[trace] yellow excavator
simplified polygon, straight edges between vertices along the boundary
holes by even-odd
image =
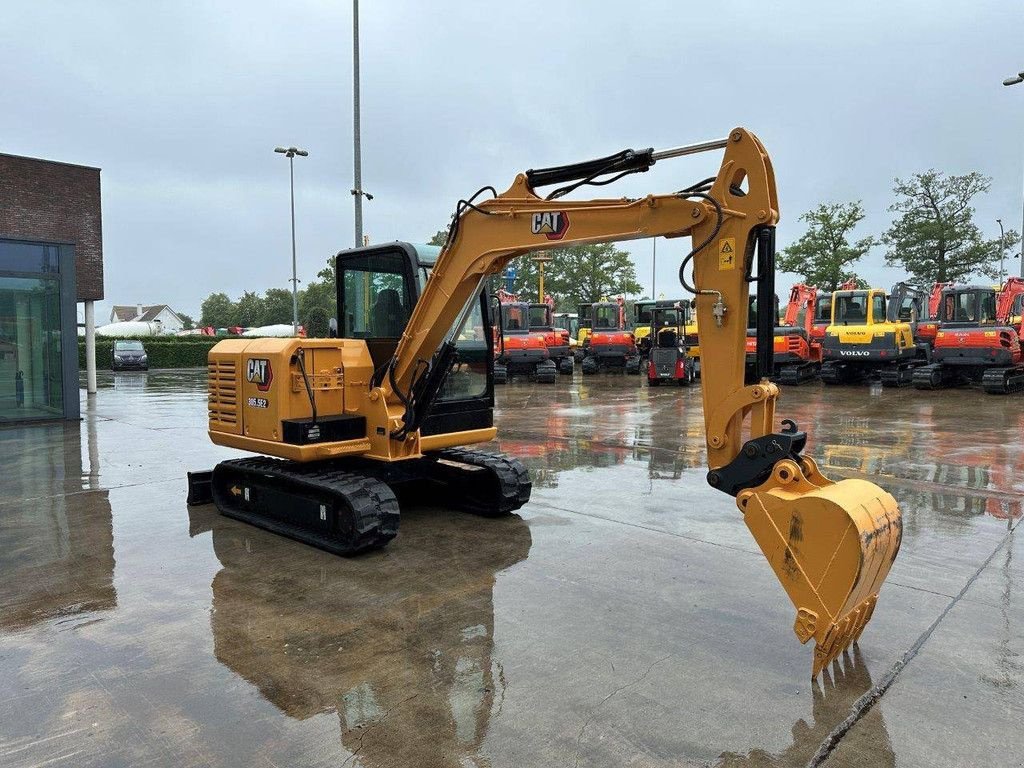
[[[596,160],[520,173],[503,194],[488,186],[458,204],[441,252],[397,242],[341,252],[336,258],[339,339],[224,339],[209,352],[209,434],[214,443],[260,455],[220,462],[212,471],[189,474],[189,503],[215,503],[221,513],[337,553],[351,554],[383,546],[398,533],[398,493],[409,487],[428,489],[444,505],[492,516],[510,513],[528,502],[532,483],[519,460],[465,447],[493,440],[493,333],[486,279],[527,253],[571,245],[661,237],[690,237],[692,248],[679,267],[682,286],[695,295],[700,334],[709,485],[734,497],[747,525],[796,608],[795,632],[802,643],[815,638],[813,677],[858,638],[869,618],[901,542],[902,518],[893,496],[865,479],[830,481],[803,452],[807,438],[790,419],[776,429],[775,408],[780,389],[766,378],[773,371],[774,317],[762,312],[756,331],[760,381],[744,384],[749,285],[755,283],[760,304],[770,305],[774,294],[775,226],[779,217],[774,174],[765,148],[753,134],[739,127],[722,139],[664,150],[627,150]],[[718,175],[671,193],[628,199],[569,200],[563,197],[577,188],[646,169],[669,158],[724,149]],[[555,186],[543,197],[536,190]]]

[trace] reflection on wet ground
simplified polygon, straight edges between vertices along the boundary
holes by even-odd
[[[833,667],[820,686],[808,682],[809,652],[793,638],[791,609],[729,499],[706,487],[700,388],[647,390],[637,377],[562,378],[553,387],[517,382],[499,390],[500,448],[525,459],[535,479],[534,499],[520,515],[497,521],[406,505],[399,537],[386,551],[346,561],[184,503],[184,472],[235,454],[207,443],[202,371],[105,375],[82,423],[0,430],[4,491],[0,505],[0,765],[520,766],[525,765],[805,765],[817,755],[828,765],[1015,764],[1022,745],[1011,713],[1024,708],[1021,618],[1024,560],[1012,530],[1021,515],[1024,491],[1015,447],[1024,426],[1019,400],[959,391],[924,393],[863,388],[786,390],[779,411],[811,433],[810,451],[830,475],[873,477],[897,496],[905,515],[904,547],[862,643]],[[857,704],[923,636],[928,637],[878,703],[844,726]]]

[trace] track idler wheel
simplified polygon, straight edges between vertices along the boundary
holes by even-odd
[[[872,483],[857,478],[832,482],[820,474],[812,459],[803,456],[799,462],[790,458],[777,463],[769,480],[757,488],[741,491],[736,498],[748,527],[797,610],[794,632],[802,643],[815,639],[812,679],[859,637],[872,614],[879,591],[898,552],[902,535],[902,518],[894,497]]]
[[[516,511],[529,501],[532,489],[529,473],[520,460],[500,454],[492,454],[472,449],[452,448],[429,453],[426,458],[433,463],[430,478],[447,489],[445,496],[447,503],[456,508],[485,517],[497,517]]]

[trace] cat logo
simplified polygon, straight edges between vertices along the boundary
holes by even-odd
[[[569,226],[569,218],[566,212],[550,212],[534,213],[532,217],[532,233],[536,235],[543,234],[550,240],[559,240],[563,238]]]
[[[269,390],[273,379],[273,374],[270,361],[266,359],[250,358],[247,362],[247,380],[251,383],[255,383],[259,391],[265,392]]]

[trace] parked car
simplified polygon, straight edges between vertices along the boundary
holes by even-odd
[[[112,349],[112,370],[116,371],[129,370],[148,370],[148,357],[142,342],[138,340],[122,339],[113,340]]]

